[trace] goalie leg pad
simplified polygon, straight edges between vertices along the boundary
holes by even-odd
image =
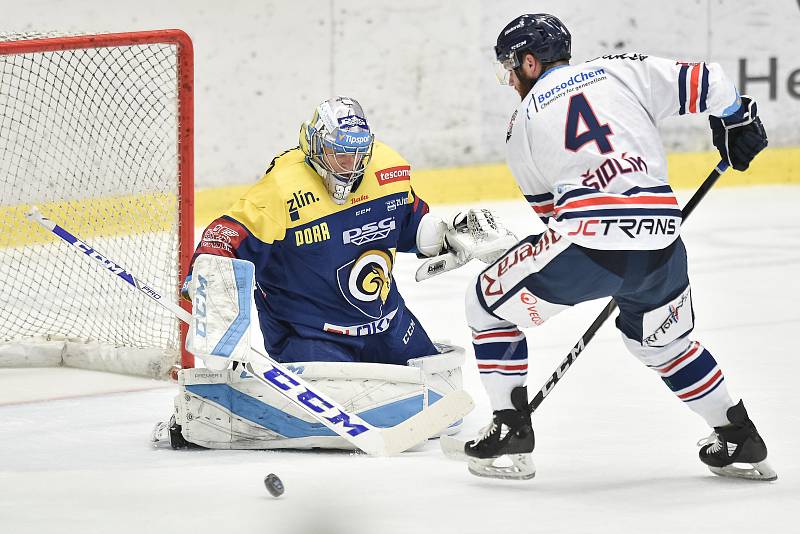
[[[444,246],[445,235],[448,229],[447,224],[440,218],[430,213],[426,213],[421,219],[417,229],[416,240],[417,249],[419,253],[425,256],[430,257],[440,254]]]
[[[465,351],[462,347],[440,343],[434,343],[440,354],[417,358],[408,360],[408,366],[420,369],[424,383],[423,394],[424,394],[423,405],[428,406],[443,396],[451,392],[463,389],[463,383],[462,366],[465,360]],[[452,435],[460,431],[464,420],[458,420],[438,435]]]
[[[182,435],[187,441],[204,447],[218,449],[251,449],[308,448],[352,449],[353,445],[326,428],[274,391],[241,370],[185,369],[179,373],[180,394],[176,398],[176,422],[182,427]],[[308,362],[287,367],[378,428],[394,426],[417,413],[449,392],[462,388],[461,371],[464,349],[449,346],[443,354],[411,360],[408,366],[364,363]],[[458,432],[460,421],[450,427],[445,433]]]

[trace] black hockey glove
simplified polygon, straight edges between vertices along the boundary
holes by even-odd
[[[735,170],[742,171],[746,170],[755,156],[766,147],[768,143],[767,136],[761,121],[757,114],[757,105],[750,97],[742,95],[741,99],[742,103],[740,110],[727,117],[721,117],[709,116],[713,143],[718,150],[723,160],[728,162]]]

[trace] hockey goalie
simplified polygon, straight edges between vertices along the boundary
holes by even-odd
[[[462,389],[463,348],[434,343],[402,298],[391,275],[398,252],[415,253],[425,260],[417,271],[418,281],[459,267],[474,258],[490,263],[517,241],[512,233],[500,226],[490,210],[472,209],[447,222],[429,212],[428,205],[412,190],[410,165],[389,147],[375,140],[361,106],[352,98],[336,97],[321,103],[300,131],[300,146],[276,156],[260,181],[204,231],[182,293],[192,301],[193,317],[186,348],[204,362],[205,368],[182,370],[172,418],[157,425],[152,440],[177,448],[192,445],[221,449],[349,448],[353,446],[235,364],[251,357],[251,335],[261,335],[268,355],[376,427],[392,427],[427,408],[448,393]],[[256,309],[258,329],[251,329],[251,312]],[[444,431],[456,433],[460,420]]]

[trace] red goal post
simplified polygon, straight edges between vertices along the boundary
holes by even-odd
[[[86,35],[0,34],[0,287],[0,366],[66,365],[163,378],[172,375],[176,366],[193,367],[193,357],[183,349],[186,326],[87,262],[26,221],[22,214],[34,203],[51,219],[69,224],[82,239],[122,262],[138,277],[152,281],[159,291],[178,300],[180,285],[188,270],[194,246],[193,53],[191,38],[180,29]]]

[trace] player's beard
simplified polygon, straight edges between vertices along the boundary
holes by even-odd
[[[529,77],[523,72],[522,68],[518,68],[514,70],[514,74],[517,81],[517,84],[514,86],[522,100],[526,97],[533,87],[538,78],[533,78]]]

